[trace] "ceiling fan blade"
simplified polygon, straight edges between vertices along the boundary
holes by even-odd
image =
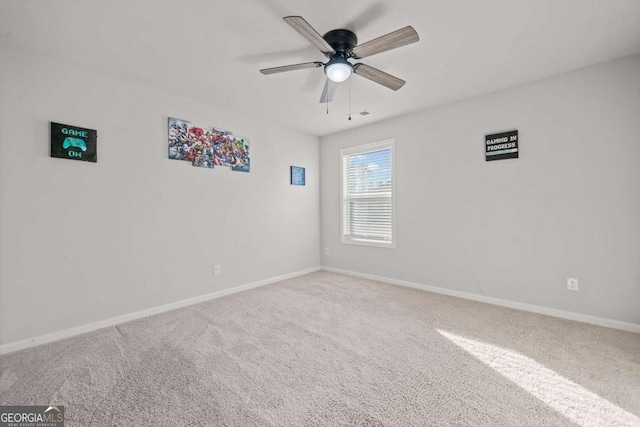
[[[401,88],[406,82],[403,80],[391,75],[384,72],[380,70],[362,63],[354,64],[354,73],[375,82],[395,91]]]
[[[292,71],[301,69],[314,68],[320,67],[324,65],[322,62],[306,62],[308,63],[303,63],[291,65],[275,67],[263,69],[260,70],[261,73],[266,75],[278,73],[283,72]]]
[[[377,38],[355,47],[352,51],[352,57],[359,59],[363,58],[389,50],[401,47],[419,41],[419,37],[416,31],[410,26],[408,26]]]
[[[339,84],[327,78],[324,87],[323,91],[321,96],[320,103],[327,103],[332,101],[335,90]]]
[[[288,16],[283,18],[285,22],[286,22],[315,46],[322,52],[326,54],[335,54],[335,51],[309,23],[300,16]]]

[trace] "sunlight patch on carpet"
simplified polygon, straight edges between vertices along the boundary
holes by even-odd
[[[436,330],[443,336],[526,391],[545,403],[572,421],[584,427],[599,426],[640,426],[640,418],[626,411],[605,399],[540,364],[528,357],[511,350],[463,337],[440,330]]]

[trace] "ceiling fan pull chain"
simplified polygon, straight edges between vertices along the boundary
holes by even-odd
[[[349,103],[348,104],[348,119],[349,121],[352,120],[351,107],[351,79],[349,79],[348,86]]]

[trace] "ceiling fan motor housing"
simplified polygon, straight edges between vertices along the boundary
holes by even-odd
[[[357,38],[355,34],[351,31],[344,29],[336,29],[328,32],[323,36],[324,40],[338,53],[347,54],[355,47],[357,46]]]

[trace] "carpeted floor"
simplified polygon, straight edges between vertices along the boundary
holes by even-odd
[[[65,405],[67,426],[322,426],[347,425],[376,426],[640,426],[640,335],[319,271],[312,274],[0,357],[0,405]]]

